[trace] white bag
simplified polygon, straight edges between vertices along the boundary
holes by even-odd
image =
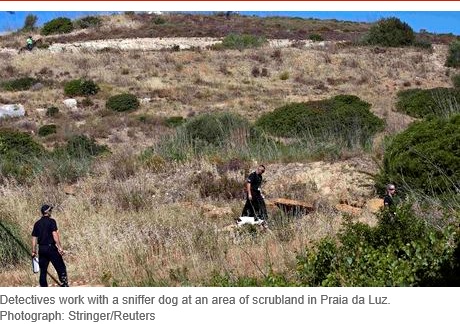
[[[36,256],[32,258],[32,267],[33,273],[38,273],[40,271],[39,264],[39,260],[37,256]]]

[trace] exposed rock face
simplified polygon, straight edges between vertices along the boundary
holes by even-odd
[[[25,110],[22,104],[8,104],[6,105],[0,105],[0,118],[9,117],[21,117],[25,115]]]
[[[77,108],[77,100],[75,99],[65,99],[63,102],[66,107],[70,109],[72,109],[72,110]]]

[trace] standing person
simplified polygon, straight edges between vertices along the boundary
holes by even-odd
[[[261,186],[263,178],[262,175],[265,171],[265,165],[259,165],[258,168],[249,175],[246,181],[245,192],[246,190],[246,202],[242,212],[241,216],[246,216],[253,217],[256,219],[260,218],[266,221],[268,217],[263,195],[262,197]]]
[[[384,197],[384,207],[389,210],[392,214],[395,214],[395,205],[394,198],[396,191],[395,185],[393,184],[388,184],[386,188],[386,193]]]
[[[32,37],[33,36],[29,36],[26,41],[26,46],[29,51],[32,51],[34,45],[34,41]]]
[[[56,221],[51,216],[52,207],[48,205],[43,205],[41,208],[42,217],[34,225],[32,233],[32,257],[37,256],[37,244],[38,246],[40,277],[39,282],[41,287],[48,287],[47,278],[47,272],[50,261],[57,272],[62,287],[68,287],[68,283],[66,267],[62,257],[64,253],[60,240],[59,234]]]

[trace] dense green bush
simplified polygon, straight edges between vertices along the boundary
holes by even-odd
[[[456,40],[450,44],[449,49],[448,56],[445,65],[448,67],[452,67],[456,68],[460,67],[460,40]]]
[[[47,108],[46,112],[46,116],[49,117],[54,117],[58,115],[59,113],[59,108],[54,106],[50,106],[52,107]]]
[[[237,115],[229,113],[213,113],[209,114],[203,114],[191,119],[183,125],[186,134],[189,139],[197,144],[214,145],[216,146],[225,145],[227,140],[231,137],[232,133],[240,129],[245,129],[249,128],[249,123],[243,118]]]
[[[134,110],[138,108],[140,104],[139,101],[135,95],[127,93],[123,93],[125,94],[121,94],[113,96],[108,99],[106,103],[106,108],[109,109],[116,111],[121,112],[132,110]]]
[[[460,89],[460,74],[457,74],[452,77],[453,86],[458,89]]]
[[[65,84],[64,91],[67,96],[82,96],[93,95],[99,92],[100,89],[98,85],[93,81],[91,80],[77,79],[68,82]]]
[[[391,216],[384,210],[378,217],[378,225],[374,227],[360,223],[346,222],[339,234],[337,239],[325,238],[303,255],[298,256],[297,272],[300,284],[310,286],[430,286],[442,284],[446,284],[446,278],[455,279],[458,285],[458,262],[455,258],[455,246],[454,242],[458,242],[458,234],[450,227],[443,230],[435,229],[413,214],[409,206],[399,206],[395,216]]]
[[[2,88],[7,91],[21,91],[28,90],[35,84],[39,82],[39,80],[29,77],[24,77],[20,78],[6,81],[2,83]]]
[[[69,139],[64,147],[60,148],[59,153],[63,153],[70,156],[75,157],[85,157],[96,156],[109,151],[107,145],[101,145],[97,144],[94,138],[90,138],[84,135],[75,135]]]
[[[77,28],[84,29],[94,27],[99,27],[102,25],[102,21],[101,17],[95,16],[89,16],[82,18],[75,21],[75,25]]]
[[[44,125],[40,127],[38,131],[38,135],[44,137],[53,134],[57,132],[57,126],[54,124],[47,124],[49,125]]]
[[[383,121],[378,118],[369,111],[370,105],[355,96],[345,95],[340,95],[330,99],[303,103],[292,103],[276,109],[272,112],[264,114],[257,120],[256,125],[271,134],[277,136],[285,137],[310,138],[320,138],[332,134],[336,137],[344,139],[349,146],[357,143],[362,145],[366,143],[375,133],[383,128]]]
[[[397,110],[405,113],[413,117],[421,118],[429,116],[442,116],[449,115],[449,110],[455,110],[455,103],[460,103],[460,89],[444,88],[435,88],[431,89],[409,89],[398,92],[398,100],[396,106]]]
[[[412,45],[415,40],[415,35],[412,29],[408,24],[401,21],[397,17],[385,18],[380,20],[371,27],[365,41],[369,44],[374,45],[393,47]]]
[[[43,35],[60,34],[69,33],[73,31],[73,27],[72,22],[69,18],[62,17],[58,17],[44,24],[42,28],[41,33]]]
[[[440,118],[426,120],[412,124],[407,130],[395,136],[391,143],[387,148],[384,156],[383,169],[379,178],[381,185],[387,182],[403,184],[412,189],[422,191],[428,194],[443,194],[456,193],[459,187],[460,179],[460,113],[448,119]]]
[[[315,42],[319,42],[324,40],[324,38],[319,34],[311,34],[310,36],[309,34],[309,39]]]
[[[248,48],[256,48],[261,46],[266,43],[266,39],[262,37],[246,34],[239,35],[237,34],[228,34],[222,41],[222,47],[226,49],[236,49],[240,50]]]

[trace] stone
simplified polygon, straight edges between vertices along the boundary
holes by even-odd
[[[25,114],[25,110],[22,104],[8,104],[6,105],[0,105],[0,118],[11,117],[23,117]]]
[[[70,109],[74,109],[77,108],[77,101],[78,100],[70,98],[72,99],[65,99],[63,102],[66,107]]]

